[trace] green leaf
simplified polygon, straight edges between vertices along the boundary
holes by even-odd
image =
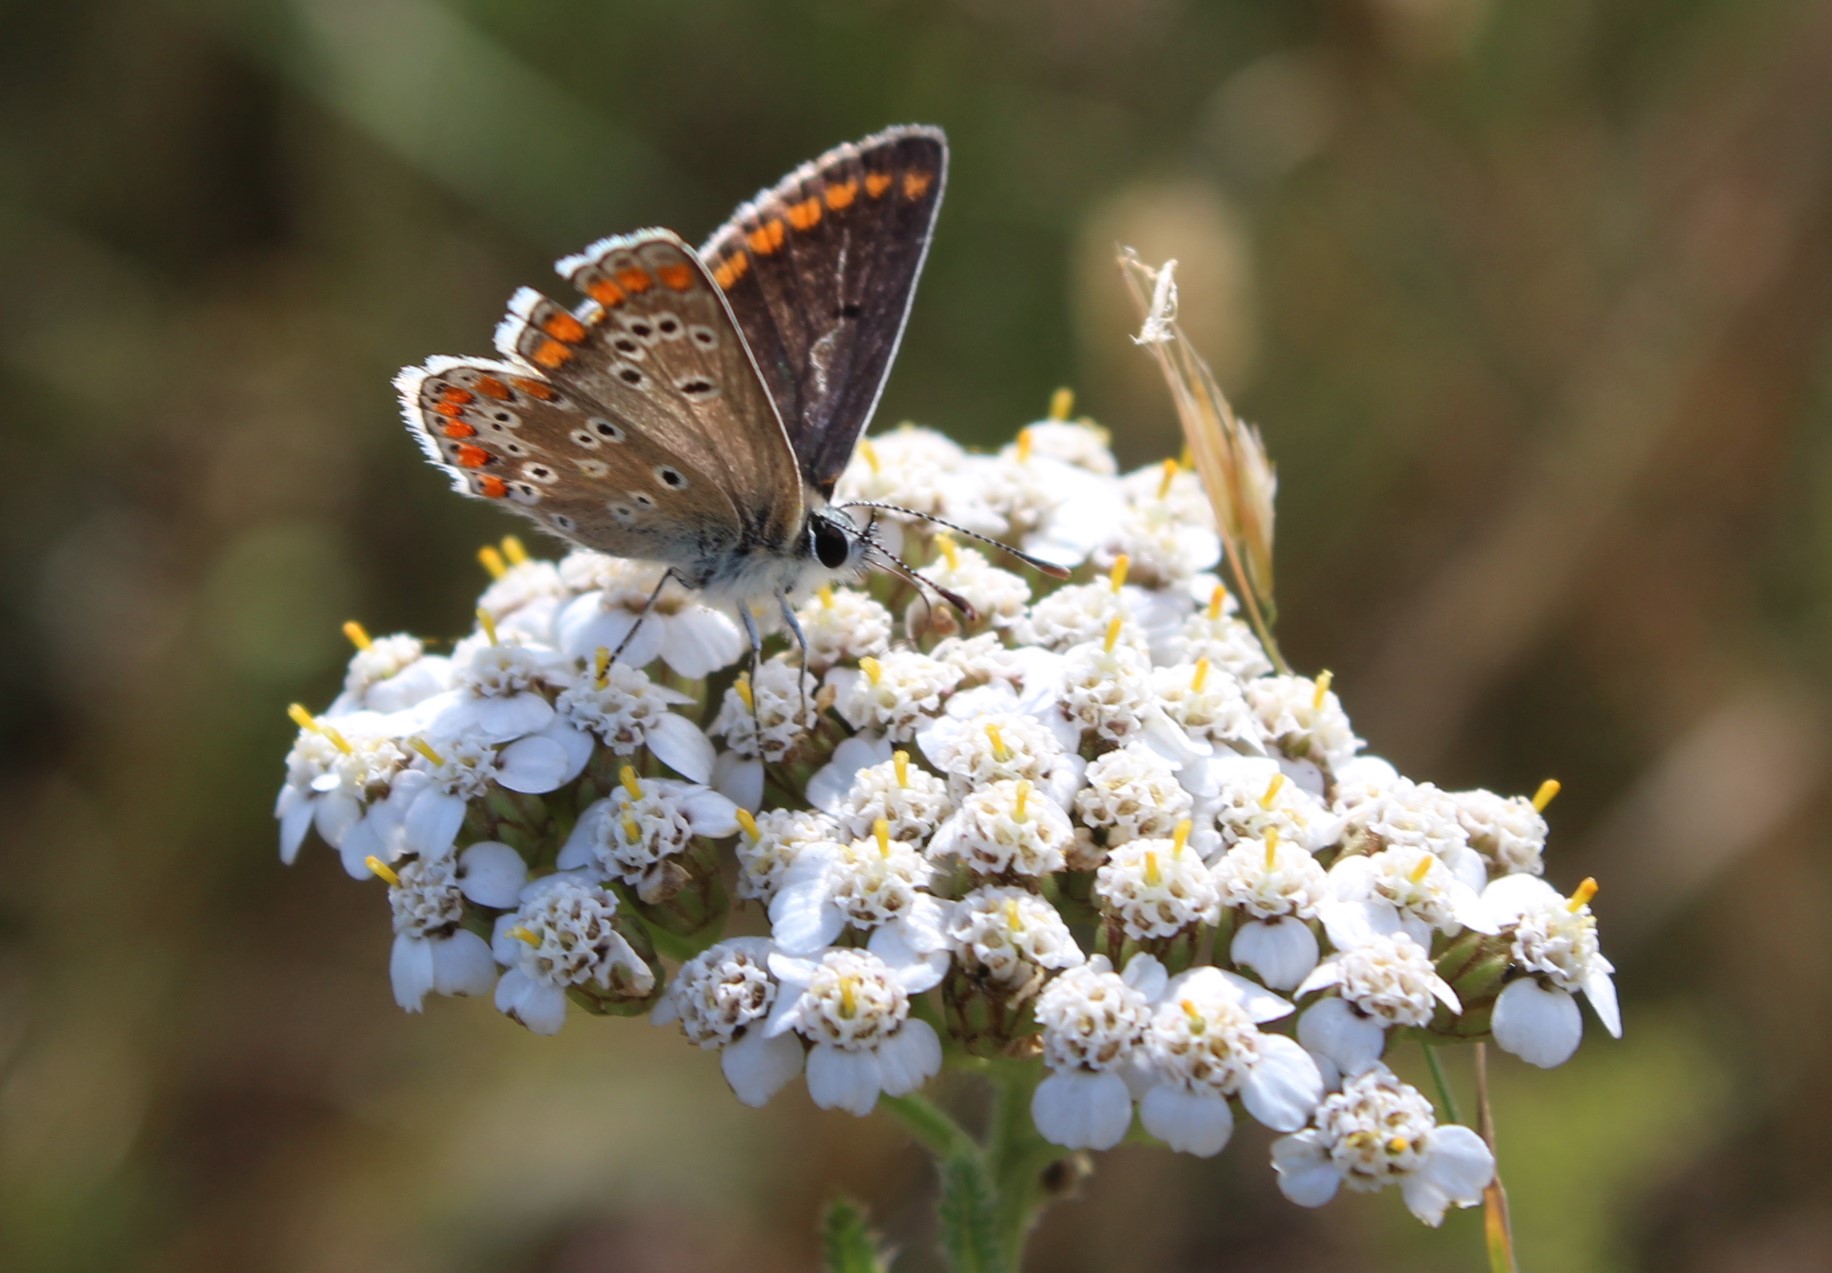
[[[981,1155],[975,1150],[961,1150],[949,1155],[941,1165],[942,1185],[938,1213],[942,1249],[951,1273],[1003,1273],[1007,1267],[999,1239],[996,1195]]]
[[[884,1273],[889,1264],[881,1256],[876,1238],[867,1227],[865,1211],[851,1199],[839,1198],[829,1205],[822,1224],[822,1239],[825,1273]]]

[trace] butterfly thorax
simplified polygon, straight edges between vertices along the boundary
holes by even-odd
[[[863,574],[870,540],[842,511],[823,506],[808,510],[798,531],[785,542],[743,538],[725,550],[713,552],[688,565],[675,567],[682,580],[705,594],[709,600],[749,604],[779,598],[801,598],[825,584],[852,582]]]

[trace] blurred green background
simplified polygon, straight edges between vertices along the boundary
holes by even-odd
[[[0,6],[0,389],[5,405],[0,903],[0,1264],[9,1270],[805,1270],[819,1200],[843,1184],[905,1241],[904,1270],[930,1269],[929,1168],[893,1126],[814,1111],[798,1088],[757,1114],[727,1098],[713,1059],[637,1022],[574,1020],[556,1041],[535,1040],[478,1002],[433,1001],[422,1019],[391,1004],[386,904],[316,847],[287,872],[268,813],[291,734],[286,702],[326,703],[341,678],[341,620],[447,636],[468,626],[478,544],[516,527],[448,493],[398,426],[389,376],[430,353],[482,353],[508,293],[597,235],[662,222],[697,240],[752,191],[835,142],[907,119],[943,124],[954,142],[953,179],[913,321],[878,422],[915,418],[977,443],[1005,439],[1066,383],[1136,464],[1175,450],[1174,421],[1110,262],[1117,242],[1181,260],[1185,323],[1281,463],[1281,631],[1301,667],[1329,667],[1362,735],[1417,778],[1525,792],[1555,774],[1553,882],[1599,876],[1604,948],[1618,965],[1628,1032],[1549,1074],[1497,1060],[1501,1155],[1527,1269],[1822,1270],[1832,1266],[1828,1000],[1827,663],[1832,644],[1832,6],[1773,0],[1360,0],[1354,3],[1026,0],[618,4],[560,0],[98,0]],[[1038,1269],[1476,1269],[1476,1216],[1425,1232],[1390,1194],[1305,1213],[1278,1198],[1257,1128],[1212,1162],[1132,1148],[1102,1157],[1079,1202],[1050,1213],[1035,1246]]]

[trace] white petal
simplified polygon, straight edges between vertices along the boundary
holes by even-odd
[[[712,742],[694,723],[678,713],[668,712],[660,715],[650,722],[645,733],[645,743],[655,757],[676,772],[697,783],[706,783],[712,780],[717,757]]]
[[[1582,1017],[1572,996],[1562,989],[1543,987],[1535,977],[1517,979],[1504,988],[1495,1002],[1491,1026],[1497,1046],[1537,1066],[1550,1068],[1561,1064],[1573,1054],[1581,1039]]]
[[[314,815],[314,825],[321,838],[333,847],[341,847],[342,837],[363,817],[363,805],[354,797],[337,790],[316,797],[311,803]]]
[[[1316,937],[1306,923],[1289,916],[1267,920],[1242,919],[1229,949],[1234,964],[1256,971],[1268,987],[1277,990],[1289,990],[1297,986],[1316,966],[1320,952]]]
[[[433,989],[435,978],[432,943],[426,939],[397,933],[391,950],[390,973],[394,996],[398,1005],[408,1012],[421,1012],[425,995]]]
[[[905,1021],[895,1034],[882,1042],[877,1049],[883,1091],[888,1095],[899,1096],[915,1091],[941,1070],[943,1055],[939,1036],[926,1021],[912,1018]]]
[[[812,954],[831,944],[846,926],[845,914],[830,900],[825,880],[819,876],[805,882],[785,883],[772,900],[769,909],[773,939],[784,952],[791,954]]]
[[[1299,998],[1311,993],[1333,987],[1340,983],[1340,969],[1335,959],[1330,959],[1320,964],[1300,983],[1295,992],[1295,996]]]
[[[1448,1205],[1467,1207],[1480,1203],[1484,1190],[1493,1178],[1495,1165],[1492,1153],[1478,1134],[1466,1127],[1448,1124],[1433,1130],[1430,1149],[1419,1169],[1402,1180],[1402,1192],[1408,1206],[1419,1219],[1435,1228],[1441,1221]]]
[[[1378,1064],[1385,1043],[1385,1030],[1376,1020],[1362,1015],[1340,998],[1326,998],[1309,1007],[1298,1019],[1297,1037],[1306,1050],[1330,1060],[1346,1075],[1358,1075]]]
[[[439,856],[450,850],[463,824],[467,806],[463,798],[431,786],[421,790],[407,810],[403,830],[407,846],[425,856]]]
[[[874,930],[868,942],[868,950],[889,965],[895,981],[909,994],[919,994],[938,984],[945,977],[950,961],[950,954],[945,945],[930,945],[924,950],[906,920],[898,920]]]
[[[1529,910],[1542,909],[1552,905],[1562,904],[1564,899],[1550,884],[1540,877],[1524,874],[1511,874],[1501,876],[1490,882],[1482,892],[1482,898],[1496,918],[1505,924]]]
[[[497,978],[498,971],[489,943],[476,933],[465,929],[459,929],[446,939],[432,943],[434,989],[441,995],[480,995],[490,992]]]
[[[579,816],[556,860],[556,865],[562,870],[599,867],[598,854],[600,846],[605,842],[605,828],[607,819],[614,815],[616,807],[614,799],[606,798],[589,805]]]
[[[737,807],[731,800],[718,792],[708,789],[687,792],[680,802],[681,810],[689,822],[693,835],[720,838],[734,834],[738,830]]]
[[[1161,996],[1169,980],[1169,975],[1163,964],[1150,954],[1138,953],[1129,960],[1122,974],[1122,980],[1129,986],[1137,990],[1149,1000],[1156,1000]]]
[[[1358,899],[1329,898],[1317,904],[1317,915],[1332,946],[1340,951],[1365,943],[1372,936],[1390,936],[1402,928],[1397,912],[1390,905]],[[1428,940],[1423,946],[1429,949]]]
[[[845,799],[859,770],[890,760],[893,755],[893,748],[889,741],[870,734],[861,734],[845,739],[838,744],[829,763],[812,775],[805,788],[809,805],[832,814]]]
[[[564,1025],[567,1003],[564,991],[554,986],[537,982],[518,969],[511,969],[502,976],[495,993],[495,1005],[499,1010],[517,1020],[533,1033],[539,1035],[553,1035]]]
[[[532,691],[523,691],[512,695],[481,697],[472,700],[467,713],[460,717],[469,727],[463,730],[479,741],[490,743],[504,743],[538,731],[546,726],[553,718],[553,708],[544,697]]]
[[[280,856],[284,864],[292,866],[314,819],[313,802],[304,792],[288,786],[282,790],[277,813],[280,824]]]
[[[497,781],[508,790],[529,794],[542,794],[555,790],[576,775],[576,771],[571,773],[571,759],[567,749],[554,739],[543,735],[532,735],[518,739],[503,749],[498,758],[499,766]]]
[[[1177,1151],[1205,1157],[1219,1153],[1227,1144],[1233,1128],[1233,1117],[1226,1098],[1212,1091],[1205,1094],[1190,1093],[1168,1083],[1160,1082],[1147,1091],[1139,1105],[1140,1120],[1145,1130]]]
[[[754,812],[761,808],[765,777],[761,760],[740,757],[736,752],[726,751],[719,755],[715,764],[712,785],[739,807]]]
[[[659,650],[662,658],[674,671],[686,679],[697,680],[738,661],[749,648],[745,638],[731,618],[706,606],[695,606],[672,616],[661,616],[668,630]]]
[[[1297,1041],[1282,1035],[1268,1034],[1261,1037],[1261,1058],[1248,1074],[1240,1093],[1243,1104],[1250,1114],[1261,1123],[1277,1131],[1296,1131],[1307,1123],[1324,1096],[1323,1079],[1316,1063]]]
[[[1302,1207],[1319,1207],[1330,1201],[1338,1191],[1342,1178],[1320,1143],[1320,1134],[1315,1131],[1306,1131],[1274,1140],[1271,1155],[1281,1192],[1291,1201]]]
[[[817,1107],[825,1109],[840,1108],[859,1116],[870,1114],[875,1106],[881,1089],[879,1064],[876,1055],[869,1051],[849,1051],[821,1043],[814,1047],[807,1057],[807,1082],[810,1098]]]
[[[728,1084],[741,1103],[754,1108],[763,1106],[775,1093],[801,1073],[804,1062],[804,1049],[800,1040],[792,1035],[768,1037],[753,1028],[742,1038],[722,1050],[721,1068]]]
[[[500,842],[484,841],[471,845],[462,852],[459,859],[460,887],[465,897],[480,905],[501,909],[514,906],[527,877],[526,863],[513,848]]]
[[[1612,1037],[1618,1038],[1622,1037],[1622,1027],[1616,991],[1609,971],[1592,967],[1584,978],[1582,988],[1597,1016]]]
[[[1131,1124],[1132,1107],[1130,1094],[1124,1081],[1116,1073],[1051,1072],[1034,1091],[1031,1108],[1035,1125],[1046,1140],[1066,1148],[1108,1149],[1121,1142]]]

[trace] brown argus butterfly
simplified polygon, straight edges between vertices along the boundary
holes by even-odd
[[[526,288],[517,293],[494,341],[507,362],[436,357],[396,378],[410,429],[460,492],[504,503],[573,543],[610,554],[664,564],[668,578],[735,605],[756,649],[760,642],[750,606],[773,597],[793,629],[790,598],[833,578],[856,576],[871,562],[909,573],[829,497],[876,405],[907,319],[944,188],[949,152],[939,128],[897,127],[830,151],[747,203],[697,251],[662,228],[605,239],[555,267],[588,299],[570,309]]]

